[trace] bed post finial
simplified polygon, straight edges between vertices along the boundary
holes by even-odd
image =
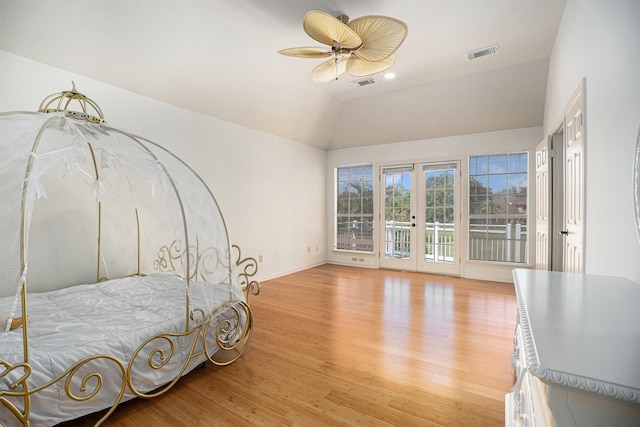
[[[40,105],[38,111],[46,113],[63,112],[68,116],[100,124],[104,123],[104,116],[99,106],[92,100],[83,94],[77,91],[75,84],[72,80],[72,90],[52,94],[45,98]],[[72,111],[68,109],[70,103],[75,100],[80,105],[81,112]],[[89,113],[87,107],[91,107],[95,115]],[[55,106],[53,104],[57,102]]]

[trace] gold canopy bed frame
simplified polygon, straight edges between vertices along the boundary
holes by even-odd
[[[108,418],[122,401],[137,397],[150,398],[165,393],[185,374],[206,361],[219,365],[231,364],[243,354],[252,335],[253,319],[248,296],[259,294],[260,286],[256,280],[257,260],[242,256],[239,246],[229,244],[225,222],[213,195],[202,179],[182,161],[155,143],[108,126],[98,105],[74,88],[51,96],[42,101],[38,113],[0,113],[0,177],[19,176],[0,188],[0,193],[13,194],[2,200],[0,233],[7,237],[3,245],[10,256],[0,258],[0,313],[7,325],[0,330],[0,426],[53,425],[94,412],[107,410],[96,426]],[[57,232],[51,221],[59,220],[61,212],[79,220],[65,220],[71,243],[47,242],[48,234]],[[88,184],[91,196],[77,202],[78,188]],[[56,189],[72,182],[72,196]],[[46,192],[52,193],[51,214],[45,207]],[[11,329],[12,320],[22,318],[22,328]],[[86,240],[86,228],[96,233]],[[45,259],[51,265],[38,271]],[[82,111],[70,111],[72,102]],[[74,262],[82,266],[73,274]]]

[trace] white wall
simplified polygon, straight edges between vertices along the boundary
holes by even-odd
[[[0,111],[36,111],[41,101],[52,93],[71,89],[71,80],[75,81],[78,90],[97,102],[110,125],[147,138],[167,148],[187,163],[207,182],[218,202],[225,218],[231,243],[240,245],[245,256],[263,257],[258,276],[260,280],[275,277],[324,262],[325,246],[325,152],[279,137],[246,128],[163,103],[69,72],[0,51]]]
[[[534,157],[535,147],[542,138],[542,127],[537,127],[527,128],[423,140],[329,151],[327,155],[326,173],[327,199],[327,260],[333,263],[364,266],[374,268],[378,266],[377,255],[356,255],[359,261],[362,257],[363,261],[352,262],[353,254],[343,252],[333,251],[334,209],[334,168],[344,165],[363,163],[373,163],[376,175],[380,164],[394,162],[400,163],[430,161],[460,161],[462,172],[462,183],[468,178],[468,156],[472,155],[505,152],[529,151],[529,171],[534,171]],[[512,281],[511,272],[515,265],[466,261],[466,250],[463,254],[462,276],[486,280]],[[534,186],[535,174],[530,172],[529,187],[529,207],[535,199]],[[530,264],[534,261],[532,236],[530,233]],[[462,210],[466,209],[466,189],[463,184],[462,198],[463,204]],[[374,194],[378,194],[377,177],[374,183]],[[532,208],[528,210],[530,214],[529,224],[533,224]],[[466,228],[459,233],[465,237]]]
[[[640,2],[636,0],[568,0],[555,43],[550,63],[544,120],[544,134],[551,134],[561,119],[561,114],[582,79],[586,78],[586,251],[585,267],[587,273],[623,276],[640,282],[640,244],[635,228],[632,190],[633,156],[640,125]]]

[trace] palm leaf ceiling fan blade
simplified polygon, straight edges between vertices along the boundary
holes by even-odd
[[[303,20],[303,28],[308,35],[315,40],[321,43],[331,46],[336,42],[342,47],[350,49],[358,48],[362,43],[360,36],[351,28],[329,14],[319,11],[310,11],[305,16]]]
[[[375,16],[365,16],[357,18],[347,24],[353,31],[359,35],[362,41],[363,47],[357,51],[357,56],[368,61],[381,61],[396,51],[406,38],[408,30],[407,25],[403,22],[394,18],[374,15]]]
[[[311,38],[330,47],[330,50],[320,47],[302,47],[283,49],[278,52],[282,55],[305,58],[316,58],[331,57],[331,59],[322,63],[313,69],[311,77],[314,82],[321,83],[337,80],[339,76],[346,72],[357,77],[367,76],[381,72],[393,66],[396,60],[395,53],[407,36],[408,29],[405,23],[394,18],[384,16],[374,15],[357,18],[350,22],[346,15],[342,15],[337,18],[320,11],[313,10],[305,14],[303,21],[303,29]]]
[[[347,63],[347,72],[354,77],[364,77],[382,72],[394,65],[396,58],[394,54],[392,54],[382,60],[373,62],[362,59],[354,58],[350,58]]]
[[[339,76],[343,74],[346,70],[347,65],[346,61],[342,60],[335,58],[337,59],[331,59],[322,63],[313,69],[311,76],[312,80],[317,83],[325,83],[333,80],[337,80]]]
[[[304,58],[320,58],[329,57],[333,55],[332,51],[328,51],[323,47],[299,47],[295,48],[289,48],[278,51],[278,53],[288,56]]]

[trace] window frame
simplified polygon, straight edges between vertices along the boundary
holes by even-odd
[[[342,165],[334,167],[334,184],[333,188],[334,200],[333,218],[334,223],[333,242],[333,250],[339,252],[375,254],[375,233],[376,223],[374,214],[375,206],[375,183],[374,168],[372,163],[358,163],[360,164]],[[349,207],[346,212],[339,212],[341,204],[341,183],[346,187],[350,185],[357,190],[357,185],[353,187],[354,182],[360,184],[361,192],[359,199],[360,207],[359,212],[352,212],[351,201],[356,199],[348,198]],[[353,217],[360,217],[356,227],[349,227],[354,236],[350,243],[348,238],[343,237],[344,241],[340,242],[340,233],[348,229],[343,225],[355,222]],[[341,170],[349,170],[349,180],[341,179]],[[364,212],[365,208],[370,208],[370,212]],[[357,169],[362,169],[358,175]]]
[[[529,249],[532,225],[530,215],[531,208],[529,195],[531,191],[530,183],[531,169],[529,151],[507,151],[501,152],[472,155],[468,156],[466,225],[467,229],[466,238],[467,242],[466,259],[470,262],[477,262],[510,265],[530,265],[530,253]],[[504,256],[494,256],[488,248],[484,247],[478,249],[478,239],[471,238],[473,233],[483,226],[485,227],[486,241],[489,241],[490,230],[491,226],[498,228],[504,227],[504,235],[514,236],[501,239],[493,239],[491,245],[496,244],[496,253],[502,251]],[[482,219],[478,213],[472,213],[479,205],[473,203],[479,203],[479,187],[483,187],[487,190],[486,207],[487,212],[484,216],[484,223],[474,224],[474,220]],[[494,214],[487,213],[490,208],[495,202],[489,198],[489,194],[499,195],[498,201],[494,204],[505,211]],[[492,160],[496,160],[501,157],[505,158],[504,164],[506,168],[501,171],[495,169],[495,161],[491,170]],[[477,159],[484,158],[487,162],[479,166]],[[512,163],[511,157],[521,157],[517,163]],[[499,183],[497,192],[491,191],[495,183]],[[477,183],[473,189],[472,179]],[[509,178],[520,178],[513,181]],[[516,166],[515,171],[510,165]],[[485,179],[475,179],[480,176]],[[484,256],[478,256],[479,251]],[[488,251],[492,256],[486,256]],[[505,224],[500,224],[502,219]]]

